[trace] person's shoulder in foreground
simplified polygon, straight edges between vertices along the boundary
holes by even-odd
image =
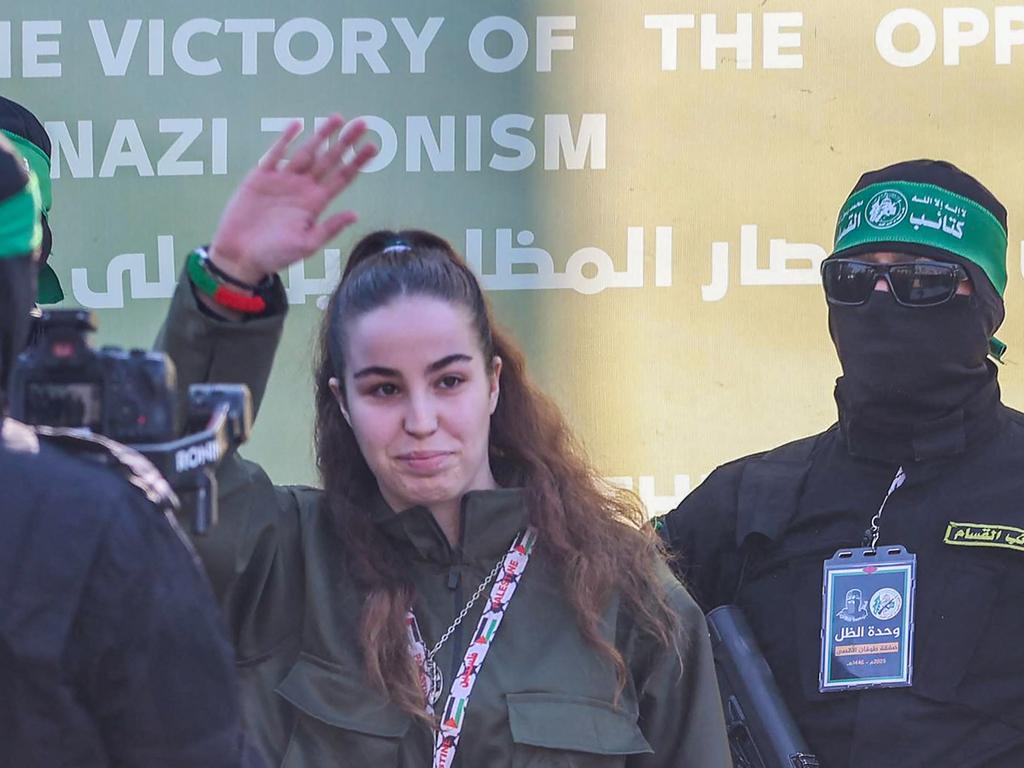
[[[72,765],[77,767],[232,768],[245,760],[231,652],[206,583],[169,517],[169,491],[163,494],[157,473],[119,477],[113,465],[105,467],[40,443],[36,432],[4,416],[6,409],[6,384],[17,355],[25,347],[43,241],[38,178],[5,137],[0,135],[0,435],[0,479],[3,534],[0,538],[0,733],[4,764],[27,768]],[[103,441],[71,438],[95,446]]]
[[[19,768],[66,764],[70,758],[76,766],[237,766],[253,758],[244,757],[232,653],[204,578],[168,516],[113,470],[72,456],[45,444],[33,447],[33,433],[8,419],[0,459],[0,483],[6,489],[4,504],[5,535],[0,542],[0,600],[5,606],[0,620],[0,685],[5,690],[0,707],[0,730],[7,754]]]

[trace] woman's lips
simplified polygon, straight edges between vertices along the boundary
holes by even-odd
[[[396,457],[399,462],[413,472],[419,474],[431,474],[442,469],[454,454],[450,451],[415,451],[401,454]]]

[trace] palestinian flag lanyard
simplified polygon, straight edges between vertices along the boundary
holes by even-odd
[[[504,557],[478,592],[482,591],[493,577],[498,577],[491,590],[488,603],[484,610],[456,678],[452,683],[435,739],[433,754],[433,768],[450,768],[453,762],[463,726],[471,693],[487,655],[529,560],[537,539],[537,529],[529,527],[518,535]],[[427,703],[427,713],[433,717],[435,713],[434,705],[438,700],[443,684],[439,668],[432,657],[476,601],[474,597],[432,651],[427,652],[414,614],[409,610],[407,617],[410,652],[420,673],[420,680]]]

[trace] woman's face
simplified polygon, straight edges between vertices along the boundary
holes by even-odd
[[[352,320],[348,332],[343,398],[333,379],[332,387],[385,500],[396,512],[419,504],[429,508],[459,502],[464,492],[496,487],[488,457],[490,417],[498,402],[501,360],[485,361],[468,309],[431,297],[402,297]]]

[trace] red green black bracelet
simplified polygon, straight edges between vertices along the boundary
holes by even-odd
[[[186,268],[190,280],[199,291],[212,298],[214,302],[223,307],[246,314],[259,314],[265,311],[267,306],[265,299],[258,295],[251,296],[236,290],[231,287],[212,270],[206,250],[201,247],[189,253]]]

